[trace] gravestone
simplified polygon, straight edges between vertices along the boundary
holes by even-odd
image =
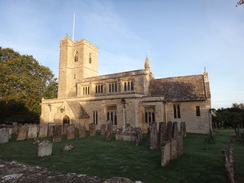
[[[13,127],[13,134],[18,134],[18,123],[16,122],[14,122],[12,123]]]
[[[80,125],[79,128],[79,137],[81,138],[86,137],[86,133],[85,126],[84,125]]]
[[[166,135],[167,126],[166,122],[160,122],[159,125],[159,139],[160,147],[163,143],[163,142],[167,140]]]
[[[28,135],[28,139],[32,139],[37,138],[37,134],[38,130],[37,132],[37,126],[35,125],[29,125],[28,133],[27,137]]]
[[[171,158],[171,155],[170,150],[171,152],[170,142],[166,141],[165,140],[162,144],[161,149],[161,166],[163,167],[167,166],[170,162]]]
[[[178,135],[178,122],[173,122],[173,137],[179,136]]]
[[[135,129],[136,135],[136,141],[135,139],[136,144],[134,145],[139,146],[142,142],[142,129],[141,128],[137,128]]]
[[[7,143],[9,140],[9,132],[7,128],[0,128],[0,144]]]
[[[48,137],[52,137],[53,135],[53,130],[54,124],[53,123],[49,123],[48,126]]]
[[[19,127],[19,130],[18,135],[16,141],[19,141],[27,139],[28,129],[29,127],[26,125]]]
[[[9,128],[7,128],[9,135],[9,139],[13,138],[12,137],[13,131],[13,127]]]
[[[40,124],[39,127],[39,136],[37,137],[42,138],[47,137],[48,127],[48,125],[46,124]]]
[[[167,129],[166,133],[167,141],[170,141],[172,139],[173,131],[173,125],[171,121],[167,122]]]
[[[62,126],[60,125],[55,125],[53,129],[53,142],[61,142],[62,140]]]
[[[96,134],[96,128],[95,123],[90,123],[89,126],[89,132],[90,136],[95,136]]]
[[[100,135],[105,135],[106,133],[106,125],[105,124],[101,124],[100,129]]]
[[[67,140],[70,140],[75,138],[75,129],[74,125],[69,125],[67,128],[67,134],[66,132],[67,136]]]
[[[106,141],[111,141],[112,139],[111,138],[113,129],[112,122],[110,121],[108,121],[106,125],[106,135],[107,133],[106,137]]]
[[[118,140],[123,140],[122,133],[122,128],[117,128],[115,132],[115,138],[116,142]]]
[[[69,125],[69,123],[68,125],[67,123],[63,125],[63,134],[66,134],[67,133],[67,129]]]
[[[181,122],[180,125],[180,134],[182,137],[186,137],[186,123],[185,122]]]
[[[52,146],[53,146],[52,142],[51,142],[47,140],[46,141],[42,141],[42,142],[38,144],[38,157],[49,156],[52,154]]]
[[[178,144],[176,139],[174,138],[172,138],[170,142],[170,158],[171,160],[175,160],[177,157],[178,156],[177,147]]]
[[[149,129],[150,127],[150,149],[157,149],[158,147],[158,140],[157,127],[157,123],[155,122],[151,122]]]
[[[69,151],[73,149],[75,149],[73,148],[75,147],[70,144],[66,144],[63,150],[64,151]]]
[[[182,136],[178,136],[174,138],[177,140],[177,157],[184,155],[183,154],[183,137]]]

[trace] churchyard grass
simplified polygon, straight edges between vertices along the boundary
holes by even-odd
[[[53,143],[53,152],[52,156],[42,157],[37,157],[37,146],[32,144],[32,140],[27,140],[16,142],[14,136],[11,141],[5,144],[0,144],[0,159],[8,161],[14,160],[32,165],[36,165],[44,167],[51,171],[57,171],[63,173],[76,173],[105,178],[110,178],[116,176],[127,177],[134,181],[139,180],[145,183],[157,183],[168,182],[172,183],[187,182],[210,182],[223,183],[228,181],[226,172],[220,151],[227,148],[226,142],[230,139],[234,139],[234,156],[235,174],[237,182],[242,182],[244,177],[244,143],[235,137],[229,135],[225,130],[220,130],[214,138],[215,140],[213,144],[209,144],[207,151],[204,141],[207,135],[188,134],[184,141],[184,155],[175,160],[168,166],[164,168],[160,166],[160,158],[161,154],[160,149],[150,150],[148,141],[145,134],[143,144],[136,147],[134,142],[113,141],[109,142],[105,142],[105,136],[98,135],[91,137],[79,138],[77,133],[75,140],[66,140],[65,135],[62,142]],[[70,144],[74,146],[73,150],[65,152],[62,150],[66,144]],[[46,139],[51,140],[51,138],[43,138]]]

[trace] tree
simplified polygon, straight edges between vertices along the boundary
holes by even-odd
[[[53,78],[54,76],[50,69],[44,66],[40,65],[36,59],[29,55],[21,55],[12,49],[8,48],[0,48],[0,98],[2,107],[4,107],[4,110],[0,112],[3,121],[11,121],[13,120],[23,122],[35,122],[39,121],[40,110],[40,106],[39,104],[43,95],[47,88],[51,83],[55,81]],[[22,111],[22,114],[26,114],[21,119],[17,119],[14,117],[14,111],[18,112]],[[26,111],[30,111],[28,115]],[[36,113],[38,115],[32,115]],[[33,116],[33,119],[30,117]]]
[[[236,6],[244,4],[244,0],[239,0],[239,2],[237,2]]]
[[[239,129],[244,126],[244,104],[241,103],[241,104],[234,103],[231,108],[222,108],[215,111],[213,115],[213,122],[214,126],[219,128],[222,127],[229,127],[234,128],[238,136],[239,132]]]

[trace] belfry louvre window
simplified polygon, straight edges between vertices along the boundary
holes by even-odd
[[[96,94],[103,93],[103,85],[101,84],[99,84],[95,86],[95,92]]]
[[[97,125],[98,123],[98,111],[93,111],[93,123]]]
[[[173,106],[174,114],[174,118],[181,118],[180,105],[178,104],[174,104]]]
[[[109,90],[110,94],[112,92],[117,92],[117,82],[112,82],[114,83],[109,83]]]
[[[128,81],[124,82],[124,91],[133,91],[134,89],[134,81]]]
[[[82,89],[83,91],[83,95],[89,95],[89,86],[83,86]]]
[[[200,106],[196,106],[196,116],[200,116]]]
[[[155,121],[155,114],[154,107],[146,107],[145,110],[145,123],[150,123]]]
[[[111,121],[113,125],[117,125],[117,107],[115,106],[109,106],[111,107],[107,107],[107,121]]]

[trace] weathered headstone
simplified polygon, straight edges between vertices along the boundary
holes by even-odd
[[[37,137],[42,138],[47,137],[48,127],[48,125],[46,124],[40,124],[39,127],[39,136]]]
[[[170,148],[171,150],[170,146],[170,142],[166,141],[165,140],[162,144],[161,149],[161,166],[164,167],[168,165],[170,163],[171,157]]]
[[[28,129],[29,127],[26,125],[22,126],[19,128],[19,130],[18,135],[16,141],[19,141],[27,139]]]
[[[38,157],[49,156],[52,154],[52,142],[51,142],[47,140],[46,141],[42,141],[42,142],[38,144]]]
[[[0,128],[0,144],[7,143],[9,140],[9,132],[7,128]]]
[[[105,135],[106,133],[106,125],[105,124],[101,124],[100,129],[100,135]]]
[[[65,123],[67,124],[63,124],[63,134],[66,134],[67,133],[67,129],[69,125],[70,124]]]
[[[181,122],[180,125],[180,134],[182,137],[186,137],[186,123],[185,122]]]
[[[89,132],[90,136],[95,136],[96,134],[96,128],[95,123],[90,123],[89,126]]]
[[[9,133],[9,139],[13,138],[12,137],[13,131],[13,127],[7,129]]]
[[[157,127],[157,123],[155,122],[153,122],[151,123],[149,129],[150,127],[150,149],[157,149],[158,147],[158,140]]]
[[[60,125],[55,125],[53,129],[53,142],[61,142],[62,140],[62,126]]]
[[[117,128],[117,130],[115,132],[115,138],[116,142],[118,140],[123,140],[122,137],[122,128]]]
[[[178,156],[177,147],[178,144],[176,139],[174,138],[172,138],[170,142],[170,158],[171,160],[175,160],[177,157]]]
[[[182,136],[178,136],[174,138],[177,140],[177,157],[184,155],[183,154],[183,137]]]
[[[53,123],[49,123],[48,126],[48,136],[51,137],[53,136],[53,130],[54,124]]]
[[[13,124],[13,129],[12,127],[13,131],[13,134],[18,134],[18,123],[16,122],[11,123]]]
[[[37,134],[38,130],[37,132],[37,126],[35,125],[29,125],[28,132],[28,139],[32,139],[37,138]]]
[[[81,138],[86,137],[86,133],[85,126],[84,125],[80,125],[79,128],[79,137]]]
[[[160,122],[159,125],[159,139],[160,147],[163,143],[163,142],[167,140],[166,135],[167,126],[166,122]]]
[[[171,121],[167,122],[167,132],[166,133],[167,141],[170,141],[172,139],[173,131],[173,125]]]
[[[63,150],[64,151],[69,151],[73,149],[75,149],[73,148],[75,147],[70,144],[66,144]]]
[[[74,139],[75,135],[75,129],[74,125],[69,125],[67,128],[67,134],[66,132],[67,136],[67,140],[69,140]]]
[[[173,137],[179,136],[178,135],[178,122],[173,122]]]
[[[106,125],[106,135],[107,133],[106,137],[106,141],[111,141],[112,139],[111,138],[113,129],[112,122],[110,121],[108,121]]]
[[[135,129],[136,135],[136,141],[135,139],[136,144],[134,145],[139,146],[142,142],[142,129],[141,128],[137,128]]]

